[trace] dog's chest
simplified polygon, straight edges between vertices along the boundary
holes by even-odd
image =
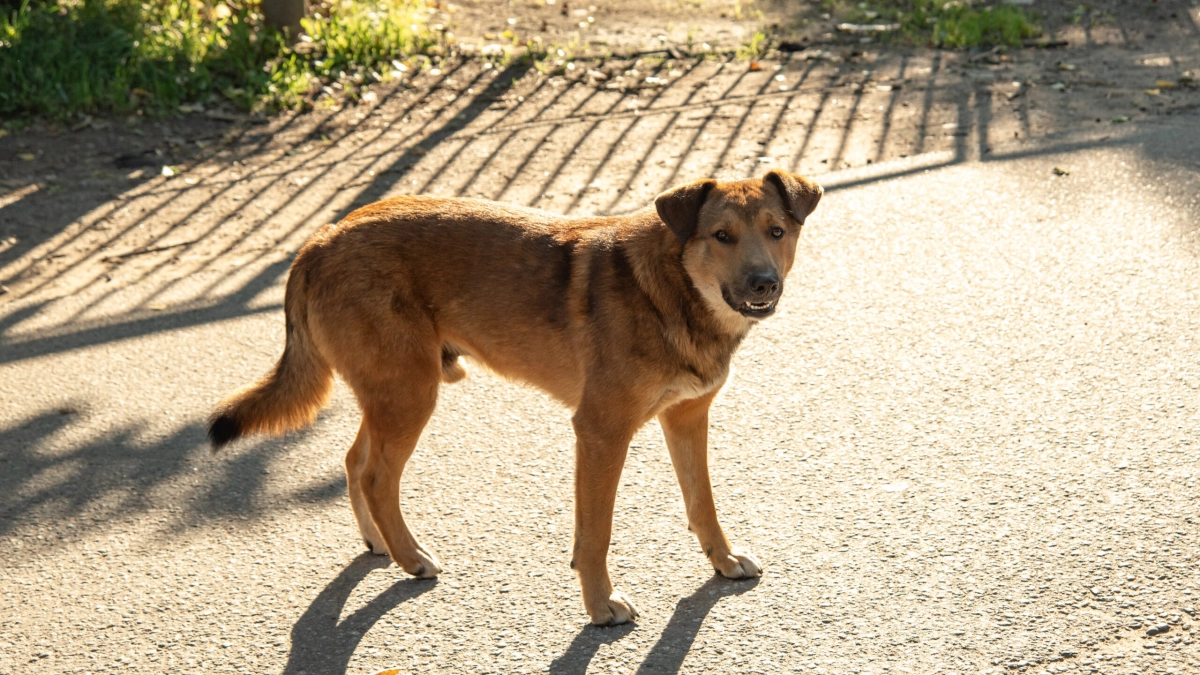
[[[705,377],[692,371],[682,371],[677,374],[666,387],[661,398],[661,407],[666,407],[678,402],[701,397],[722,386],[728,377],[729,369],[726,368],[713,377]]]

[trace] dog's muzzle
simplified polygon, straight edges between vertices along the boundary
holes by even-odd
[[[743,289],[735,294],[723,290],[723,297],[729,306],[736,311],[749,318],[763,318],[772,314],[782,293],[782,283],[777,274],[773,272],[760,272],[749,276]]]

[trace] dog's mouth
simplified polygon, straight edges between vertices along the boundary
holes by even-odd
[[[771,315],[776,310],[777,299],[762,301],[754,301],[746,300],[738,302],[732,300],[727,293],[722,293],[727,304],[733,309],[744,316],[750,318],[764,318]]]
[[[776,301],[756,302],[745,301],[736,307],[737,311],[746,316],[765,316],[770,314],[775,310]]]

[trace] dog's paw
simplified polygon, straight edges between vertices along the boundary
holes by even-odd
[[[723,576],[731,579],[741,579],[762,576],[762,565],[753,554],[739,548],[735,548],[727,554],[715,554],[712,558],[713,567]]]
[[[389,555],[385,545],[381,544],[376,545],[367,539],[363,539],[363,542],[369,552],[377,556]]]
[[[399,563],[402,568],[408,573],[417,578],[432,578],[437,576],[442,570],[440,563],[435,556],[422,548],[419,547],[409,555],[409,560]]]
[[[614,590],[607,600],[603,602],[594,610],[589,608],[590,621],[595,625],[604,626],[613,626],[627,623],[637,618],[638,613],[631,600],[625,594]]]

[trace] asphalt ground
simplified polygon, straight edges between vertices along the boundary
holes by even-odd
[[[474,369],[468,381],[443,388],[439,407],[406,474],[402,504],[412,530],[446,566],[438,580],[416,580],[361,550],[339,468],[360,419],[343,388],[310,431],[275,440],[247,442],[213,458],[204,443],[203,420],[218,397],[269,369],[282,347],[281,284],[289,257],[311,228],[357,201],[402,191],[453,193],[473,179],[452,166],[482,138],[434,122],[400,150],[370,119],[322,149],[309,128],[309,155],[270,145],[139,186],[39,244],[37,260],[0,313],[0,673],[371,673],[391,666],[414,672],[693,673],[1193,673],[1200,670],[1196,640],[1197,476],[1200,298],[1200,119],[1191,111],[1127,124],[1069,127],[1014,141],[975,98],[943,100],[952,128],[919,152],[828,172],[803,148],[810,125],[772,121],[816,109],[803,98],[772,117],[756,98],[698,113],[603,118],[597,124],[629,124],[616,140],[558,143],[550,130],[514,143],[537,165],[524,173],[473,163],[485,195],[523,203],[549,192],[545,207],[574,214],[633,208],[670,180],[756,174],[793,156],[829,190],[807,227],[779,314],[754,330],[712,415],[711,453],[718,508],[730,537],[766,564],[761,580],[736,582],[715,578],[689,532],[660,431],[651,423],[635,439],[619,490],[611,564],[615,585],[632,596],[643,616],[634,626],[588,627],[570,569],[572,440],[568,412],[537,392]],[[458,115],[473,99],[458,96],[444,118],[414,113],[405,129]],[[775,86],[774,72],[743,74],[737,86]],[[577,194],[538,181],[560,162],[554,178],[579,187]],[[463,122],[497,127],[491,105]],[[700,78],[708,89],[728,82],[719,71]],[[752,131],[788,152],[762,152]],[[201,243],[153,252],[151,247],[198,238]],[[410,162],[377,180],[398,153]],[[188,193],[188,177],[217,191]],[[380,117],[405,120],[385,100]]]

